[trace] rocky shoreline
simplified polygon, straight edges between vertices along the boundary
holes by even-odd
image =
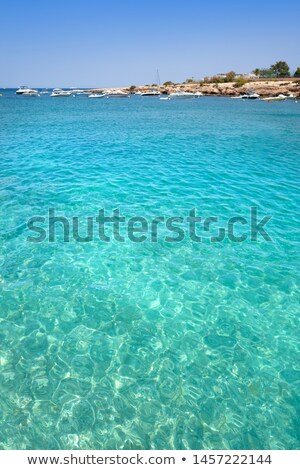
[[[300,97],[300,79],[294,79],[290,79],[266,80],[260,79],[254,80],[250,80],[241,85],[238,81],[223,83],[207,83],[197,82],[180,84],[176,84],[165,86],[160,86],[159,88],[162,94],[167,94],[172,93],[177,90],[185,91],[195,93],[200,92],[208,96],[226,96],[230,97],[237,96],[244,93],[248,90],[252,90],[260,95],[261,97],[276,96],[280,94],[284,94],[288,95],[292,94],[296,97]],[[138,86],[134,87],[117,88],[120,90],[134,94],[138,92],[145,92],[153,88],[153,86]],[[93,92],[110,91],[118,89],[116,88],[99,88],[89,90]]]

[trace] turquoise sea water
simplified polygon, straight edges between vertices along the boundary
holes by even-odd
[[[215,98],[171,102],[139,97],[123,100],[90,100],[84,97],[62,99],[17,97],[11,92],[3,92],[0,102],[0,396],[0,448],[11,449],[295,449],[300,448],[299,279],[299,245],[297,241],[299,215],[300,102],[265,103]],[[119,207],[123,214],[133,216],[186,216],[189,209],[196,207],[199,216],[218,216],[224,221],[236,214],[248,218],[251,205],[258,207],[259,215],[273,216],[266,228],[273,241],[268,243],[260,235],[257,241],[210,243],[206,236],[200,244],[185,238],[181,243],[167,243],[160,235],[156,243],[111,242],[63,243],[60,235],[56,242],[29,243],[27,220],[36,215],[47,217],[48,209],[54,207],[59,215],[86,217],[97,215],[99,209],[111,210]]]

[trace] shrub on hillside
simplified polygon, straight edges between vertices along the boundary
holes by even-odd
[[[238,88],[241,87],[250,81],[250,80],[245,79],[241,77],[240,77],[236,79],[234,84],[234,88]]]

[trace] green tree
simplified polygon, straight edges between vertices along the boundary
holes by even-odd
[[[229,71],[231,72],[226,73],[226,80],[227,82],[231,82],[235,79],[236,73],[233,71]]]
[[[187,83],[193,83],[194,82],[194,78],[193,77],[191,78],[187,78],[185,81],[185,83],[189,84]]]
[[[295,75],[294,73],[294,77],[300,77],[300,68],[299,66],[296,70]]]
[[[167,81],[163,83],[163,86],[170,86],[175,84],[171,81]]]
[[[275,75],[273,70],[269,68],[270,69],[260,69],[260,77],[263,78],[271,78],[275,76],[273,75]]]
[[[275,64],[271,65],[270,69],[273,71],[277,78],[282,77],[289,77],[290,75],[289,68],[288,64],[284,61],[277,61]]]
[[[252,73],[254,73],[258,78],[261,74],[261,70],[259,68],[255,68],[257,69],[254,69]]]

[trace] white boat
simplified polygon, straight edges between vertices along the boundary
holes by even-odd
[[[279,96],[274,96],[263,98],[262,97],[262,101],[283,101],[287,100],[287,96],[286,96],[282,94],[277,95]]]
[[[58,88],[55,89],[54,88],[50,96],[53,97],[67,97],[72,96],[72,92],[70,91],[63,90]]]
[[[89,95],[88,94],[88,98],[103,98],[107,96],[103,93],[93,93]]]
[[[142,95],[140,96],[147,97],[160,96],[161,94],[159,90],[160,85],[160,81],[159,72],[157,68],[156,75],[156,84],[152,85],[152,88],[150,88],[146,91],[139,93]]]
[[[26,92],[22,93],[22,96],[26,96],[35,97],[41,96],[40,95],[37,90],[27,90],[29,91],[24,91]]]
[[[40,93],[41,95],[48,94],[49,94],[49,91],[48,91],[44,90],[46,91],[41,91]]]
[[[160,100],[166,100],[164,101],[171,99],[168,97],[160,97]]]
[[[130,96],[129,93],[124,92],[120,90],[114,90],[116,91],[112,91],[106,92],[104,93],[104,97],[109,98],[128,98]]]
[[[244,99],[257,99],[261,96],[260,95],[250,90],[246,92],[244,93],[246,94],[241,95],[241,98]]]
[[[145,92],[140,92],[141,96],[145,97],[146,96],[160,96],[160,94],[159,90],[157,90],[151,89],[153,90],[149,90]]]
[[[16,92],[17,95],[22,95],[26,93],[28,94],[29,92],[33,92],[38,93],[38,91],[32,89],[27,86],[21,86]]]
[[[178,90],[178,91],[175,92],[170,94],[169,97],[169,99],[186,99],[195,98],[195,94],[190,92],[186,92]]]
[[[196,92],[195,95],[195,97],[199,97],[203,96],[203,93],[201,92]]]
[[[137,95],[141,95],[142,93],[143,92],[139,91],[133,94]]]

